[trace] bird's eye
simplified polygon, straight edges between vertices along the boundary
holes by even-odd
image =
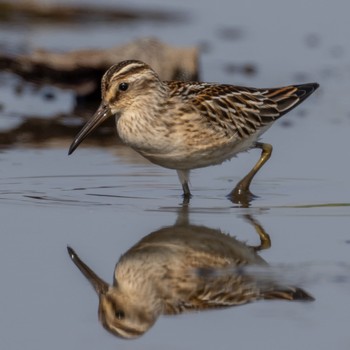
[[[129,85],[127,84],[129,83],[122,82],[121,84],[120,82],[119,89],[121,91],[125,91],[127,90]]]
[[[121,320],[125,318],[125,314],[123,310],[116,310],[115,313],[116,318],[119,320]]]

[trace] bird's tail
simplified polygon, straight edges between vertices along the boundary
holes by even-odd
[[[279,117],[286,113],[297,106],[313,93],[320,85],[317,83],[306,83],[308,84],[292,85],[280,88],[269,89],[268,93],[266,95],[269,99],[277,103],[277,107],[280,113]]]

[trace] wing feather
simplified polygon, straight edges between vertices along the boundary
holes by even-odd
[[[204,119],[215,128],[219,128],[229,135],[237,135],[243,138],[252,134],[271,123],[295,107],[311,94],[319,85],[315,83],[296,85],[292,85],[284,87],[269,89],[260,89],[228,85],[223,85],[206,83],[168,82],[172,96],[177,96],[181,97],[183,101],[199,112]]]

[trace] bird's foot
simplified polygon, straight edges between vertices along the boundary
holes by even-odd
[[[230,200],[234,203],[246,208],[250,206],[251,202],[255,199],[259,197],[255,195],[250,191],[249,187],[241,186],[238,184],[230,193],[227,197]]]

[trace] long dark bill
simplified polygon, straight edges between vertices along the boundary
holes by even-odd
[[[71,247],[67,246],[68,253],[70,257],[75,264],[92,285],[96,291],[99,296],[106,293],[109,287],[109,285],[93,272],[79,257],[76,253]]]
[[[69,149],[68,155],[72,154],[74,151],[85,138],[94,130],[107,119],[111,116],[112,116],[110,109],[106,104],[102,102],[98,109],[90,120],[86,123],[82,129],[75,138],[72,143]]]

